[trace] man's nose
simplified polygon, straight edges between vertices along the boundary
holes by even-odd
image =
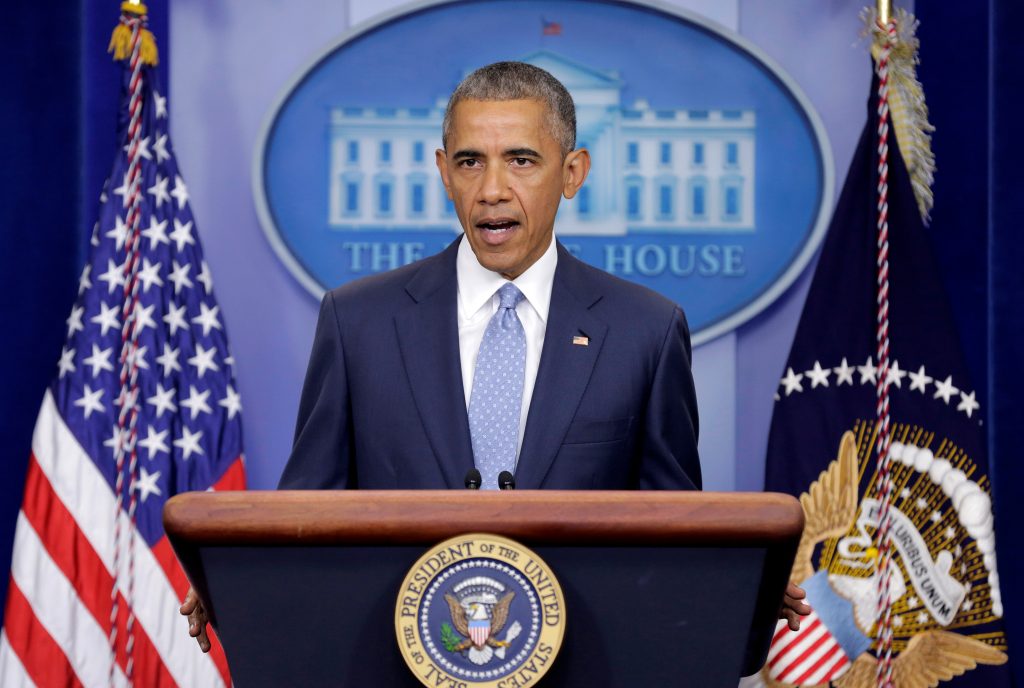
[[[492,205],[510,200],[511,194],[508,171],[503,161],[496,164],[488,164],[484,172],[479,199],[482,203]]]

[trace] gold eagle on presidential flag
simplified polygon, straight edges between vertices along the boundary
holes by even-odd
[[[865,574],[873,569],[857,567],[856,558],[869,563],[878,556],[866,531],[876,507],[873,499],[859,499],[858,490],[864,468],[870,464],[874,438],[870,423],[861,423],[857,429],[861,439],[852,431],[843,435],[836,458],[800,498],[805,516],[805,525],[791,574],[791,580],[804,584],[818,574],[813,563],[814,551],[822,546],[818,571],[826,573],[831,589],[852,607],[854,623],[865,638],[870,638],[875,622],[875,576]],[[960,675],[980,664],[1003,664],[1008,660],[1005,652],[969,635],[943,630],[924,612],[913,612],[921,600],[915,598],[915,590],[907,588],[900,571],[895,588],[900,594],[895,609],[899,618],[912,617],[912,622],[898,625],[907,628],[909,638],[893,661],[893,685],[908,688],[926,688]],[[836,672],[831,682],[837,688],[867,688],[876,684],[877,660],[866,650]],[[943,495],[927,477],[922,481],[916,474],[917,451],[912,465],[904,467],[901,484],[914,486],[912,494],[933,494],[925,503],[941,502]],[[792,683],[775,680],[770,667],[766,666],[763,677],[767,686],[826,685],[830,683]],[[896,445],[901,466],[914,443]],[[962,605],[968,592],[962,586],[957,597]],[[824,634],[833,629],[813,628],[810,633]],[[947,578],[946,589],[957,590],[956,583]],[[925,434],[907,427],[902,429],[908,435]],[[931,508],[917,510],[929,514],[925,521],[930,520]],[[933,573],[940,576],[945,572],[938,568]],[[911,520],[905,527],[916,529]],[[936,464],[934,457],[926,470]],[[944,559],[939,551],[939,564]],[[844,554],[853,559],[844,561]]]

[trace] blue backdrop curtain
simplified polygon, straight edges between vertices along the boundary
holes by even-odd
[[[1024,94],[1020,88],[1021,70],[1024,65],[1024,43],[1019,39],[1024,22],[1024,8],[1018,0],[995,0],[989,17],[990,35],[988,60],[990,64],[988,118],[988,181],[988,307],[990,448],[996,458],[994,479],[997,531],[997,553],[1008,624],[1011,659],[1017,686],[1024,685],[1024,593],[1018,585],[1024,578],[1024,561],[1020,555],[1024,541],[1024,508],[1018,490],[1024,482],[1024,463],[1021,459],[1021,431],[1024,427],[1024,412],[1021,405],[1024,374],[1021,352],[1024,347],[1024,245],[1019,227],[1024,213],[1021,162],[1024,158],[1024,144],[1018,128],[1024,105]],[[981,167],[985,162],[977,155],[973,167]],[[972,173],[969,166],[963,174]]]
[[[1020,33],[1024,25],[1024,11],[1017,0],[991,0],[987,3],[917,2],[915,11],[920,20],[921,62],[919,73],[927,96],[931,120],[936,128],[933,139],[938,168],[934,188],[936,202],[930,229],[975,387],[987,402],[990,463],[995,496],[997,554],[1012,669],[1016,685],[1024,685],[1024,593],[1014,583],[1024,579],[1024,564],[1018,555],[1024,542],[1020,528],[1024,513],[1017,489],[1024,479],[1018,436],[1024,421],[1020,403],[1024,372],[1020,355],[1024,333],[1024,250],[1018,226],[1022,211],[1022,143],[1016,124],[1024,105],[1019,82],[1024,56]]]

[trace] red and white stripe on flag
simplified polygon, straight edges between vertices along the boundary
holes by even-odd
[[[22,509],[18,517],[4,625],[0,638],[0,684],[6,688],[22,686],[103,686],[111,683],[109,645],[111,593],[114,583],[114,529],[109,515],[115,511],[113,490],[61,418],[51,393],[47,390],[36,425]],[[189,586],[165,536],[150,549],[122,512],[122,534],[134,540],[135,615],[133,684],[141,686],[230,686],[227,663],[218,641],[207,656],[187,634],[185,619],[176,611]],[[120,589],[118,651],[112,681],[115,686],[126,685],[125,625],[127,612],[124,590]],[[240,457],[217,482],[213,489],[243,489],[244,471]],[[121,589],[128,577],[123,572],[117,577]]]
[[[791,631],[785,621],[779,622],[769,650],[766,666],[771,679],[793,685],[817,685],[836,679],[848,670],[850,659],[816,613],[812,611],[810,615],[802,619],[800,631]]]

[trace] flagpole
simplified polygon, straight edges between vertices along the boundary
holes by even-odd
[[[879,23],[883,26],[885,26],[889,23],[892,12],[892,5],[891,0],[877,0],[876,5]]]
[[[890,357],[889,310],[889,276],[888,165],[890,122],[889,97],[889,56],[897,34],[890,0],[877,0],[877,17],[876,32],[882,33],[882,45],[876,64],[878,80],[878,119],[877,256],[877,293],[876,343],[877,347],[876,414],[877,487],[879,494],[879,523],[876,535],[877,561],[877,590],[878,598],[876,622],[877,660],[876,687],[890,688],[892,684],[892,651],[893,639],[891,581],[893,570],[891,532],[892,523],[891,508],[893,485],[890,450],[889,361]]]
[[[125,677],[128,687],[134,684],[135,646],[135,556],[134,537],[136,525],[138,465],[139,372],[139,341],[138,310],[141,296],[139,274],[141,256],[140,240],[143,194],[142,187],[142,120],[144,67],[156,63],[156,50],[152,35],[146,28],[147,8],[140,0],[125,0],[121,5],[121,18],[113,33],[109,50],[116,60],[125,60],[130,74],[127,137],[128,168],[124,178],[127,213],[122,282],[123,286],[121,314],[122,321],[119,384],[120,388],[117,427],[114,530],[113,575],[109,641],[111,653],[109,679],[113,686],[117,666],[119,599],[123,583],[125,608]],[[126,486],[128,494],[127,534],[122,542],[122,514]],[[127,549],[127,580],[122,582],[121,549]]]

